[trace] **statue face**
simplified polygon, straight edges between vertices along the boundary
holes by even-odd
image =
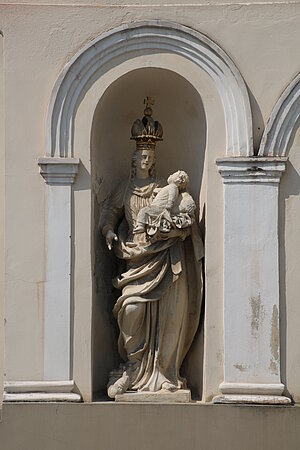
[[[167,180],[168,184],[173,183],[177,185],[175,186],[180,186],[180,184],[182,184],[181,172],[179,171],[178,171],[173,174],[169,176]]]
[[[143,151],[138,151],[136,157],[136,161],[137,167],[143,170],[148,169],[146,170],[150,170],[153,165],[154,161],[154,154],[153,150],[141,150]]]

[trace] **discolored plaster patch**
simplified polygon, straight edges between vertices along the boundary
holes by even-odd
[[[251,332],[252,336],[257,337],[257,334],[260,326],[264,318],[265,314],[264,308],[262,304],[260,294],[256,297],[251,297],[249,303],[250,301],[251,313]]]
[[[270,344],[271,354],[270,365],[269,367],[272,373],[278,375],[279,355],[279,318],[278,309],[277,305],[273,305],[273,308],[271,322],[271,331]]]
[[[221,352],[219,350],[216,355],[216,358],[219,363],[222,363],[223,361],[223,357]]]
[[[271,358],[269,368],[272,374],[273,373],[274,375],[278,375],[278,366],[276,362],[274,362]]]
[[[236,363],[235,365],[234,363],[234,367],[241,372],[246,372],[249,368],[249,366],[245,364],[240,364]]]

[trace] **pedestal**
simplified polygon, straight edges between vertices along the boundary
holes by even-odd
[[[190,390],[185,390],[181,389],[174,392],[166,391],[168,390],[163,390],[156,392],[149,392],[144,391],[140,392],[128,392],[116,396],[115,399],[116,402],[127,402],[132,403],[136,402],[145,403],[189,403],[191,400],[191,395]]]

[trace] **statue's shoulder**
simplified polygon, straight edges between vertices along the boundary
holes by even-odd
[[[111,190],[104,203],[104,206],[109,207],[113,206],[119,208],[121,208],[123,205],[125,193],[126,193],[128,185],[128,179],[123,179],[125,180],[122,180]]]
[[[130,182],[130,181],[127,177],[126,179],[122,179],[121,182],[120,180],[116,187],[116,190],[123,191],[129,186]]]
[[[130,182],[128,179],[124,179],[120,181],[119,181],[111,192],[113,196],[118,195],[123,193],[123,196]]]

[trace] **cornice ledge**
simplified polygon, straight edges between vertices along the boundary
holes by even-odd
[[[280,178],[286,167],[287,157],[225,157],[223,158],[217,158],[216,162],[218,170],[222,177],[224,184],[231,184],[252,183],[256,184],[260,183],[277,184],[280,182]]]
[[[69,185],[73,184],[75,179],[78,172],[78,167],[80,162],[79,158],[48,157],[42,157],[38,159],[38,164],[40,168],[40,173],[43,178],[47,184],[52,185]]]

